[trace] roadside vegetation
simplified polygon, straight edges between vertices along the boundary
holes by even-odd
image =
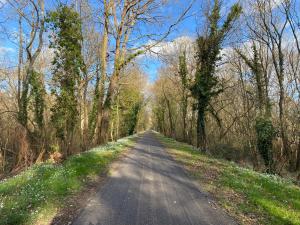
[[[40,218],[51,218],[65,197],[80,190],[86,178],[105,170],[110,162],[116,158],[123,144],[105,144],[150,128],[176,140],[190,144],[203,153],[192,151],[192,147],[180,144],[179,150],[172,151],[175,156],[186,164],[230,212],[243,211],[243,223],[299,224],[299,189],[290,182],[277,177],[291,178],[296,182],[300,182],[300,16],[300,0],[177,0],[79,0],[66,1],[60,0],[0,0],[0,194],[0,224],[13,224],[32,223]],[[252,170],[244,169],[228,162],[211,158],[205,154],[231,161]],[[106,145],[99,150],[84,152],[98,145]],[[21,173],[7,180],[1,179]],[[270,175],[262,175],[258,172],[264,172]]]
[[[168,138],[160,134],[157,134],[158,139],[163,143],[174,158],[185,166],[185,167],[199,182],[204,191],[208,192],[216,199],[218,204],[225,208],[233,217],[237,218],[240,223],[248,225],[255,224],[282,225],[300,225],[300,187],[294,184],[290,180],[284,179],[278,176],[255,172],[253,170],[241,167],[235,163],[219,159],[214,158],[197,150],[190,145],[173,140],[175,139]]]
[[[142,32],[135,32],[145,14],[150,18],[159,17],[161,13],[155,6],[160,0],[145,1],[141,0],[132,2],[107,0],[99,2],[81,1],[75,2],[35,0],[19,0],[17,1],[0,1],[0,20],[5,22],[1,23],[0,34],[1,44],[5,45],[11,43],[14,49],[11,53],[2,58],[3,47],[0,48],[0,179],[19,172],[37,163],[44,162],[59,155],[64,159],[97,146],[132,134],[145,129],[148,125],[149,113],[146,109],[145,92],[147,85],[147,80],[144,72],[134,59],[146,51],[148,39],[144,39],[133,49],[130,40],[148,36],[147,29]],[[109,23],[114,20],[113,24]]]
[[[105,175],[108,171],[110,163],[118,157],[124,150],[133,145],[135,136],[121,139],[116,142],[112,142],[83,153],[72,156],[61,164],[57,164],[49,162],[35,165],[23,172],[11,178],[5,179],[0,182],[0,225],[37,224],[49,224],[53,218],[65,203],[67,198],[81,191],[87,183],[95,179],[100,175]]]
[[[253,0],[233,1],[231,5],[226,1],[215,0],[211,1],[201,1],[205,7],[201,8],[201,19],[195,38],[187,37],[180,37],[175,40],[172,49],[166,48],[163,57],[163,62],[157,78],[152,87],[153,97],[152,103],[153,115],[153,128],[167,136],[192,145],[205,152],[251,167],[255,170],[300,180],[300,85],[300,73],[299,60],[300,56],[299,21],[299,1],[291,0],[282,1],[270,0]]]

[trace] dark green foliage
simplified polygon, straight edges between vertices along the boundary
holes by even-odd
[[[97,116],[100,102],[99,103],[100,97],[99,85],[100,79],[98,75],[97,78],[95,86],[94,96],[92,105],[92,109],[89,114],[89,123],[88,125],[89,139],[92,140],[94,136],[96,127],[97,120]]]
[[[197,63],[197,69],[195,77],[195,82],[191,89],[192,94],[198,102],[198,106],[197,108],[198,112],[197,135],[197,146],[201,148],[205,152],[207,144],[206,142],[205,125],[205,114],[211,98],[219,94],[223,90],[219,85],[218,79],[215,75],[216,64],[220,59],[219,55],[221,48],[222,43],[232,26],[232,23],[238,18],[241,13],[242,9],[240,5],[236,4],[232,6],[231,10],[222,26],[219,26],[221,16],[220,15],[220,10],[221,5],[219,0],[214,0],[214,6],[208,17],[209,27],[208,33],[204,36],[198,37],[197,42],[197,51],[196,55]]]
[[[28,104],[29,100],[28,96],[29,84],[27,81],[23,81],[23,89],[21,95],[21,99],[20,99],[18,115],[18,120],[22,126],[27,127],[28,115]]]
[[[259,58],[257,50],[255,44],[253,46],[253,65],[251,68],[255,77],[257,89],[257,93],[258,105],[259,109],[262,113],[263,109],[264,111],[263,106],[266,105],[264,96],[265,92],[262,77],[263,79],[262,72],[263,74],[261,62],[260,64],[259,59]]]
[[[257,146],[260,153],[264,161],[265,165],[268,169],[268,172],[273,172],[272,168],[273,164],[272,159],[273,159],[272,152],[272,141],[274,137],[275,133],[275,130],[270,119],[262,117],[257,117],[255,126],[257,137]]]
[[[156,126],[158,127],[155,127],[156,130],[164,134],[165,135],[166,135],[164,123],[165,119],[165,115],[166,111],[165,107],[162,107],[163,105],[160,100],[159,104],[153,108],[153,113],[155,116],[156,122],[157,120],[157,124]]]
[[[134,104],[131,109],[128,115],[127,122],[128,130],[128,134],[131,135],[134,133],[136,125],[138,121],[138,115],[141,108],[141,104],[142,103],[138,102]]]
[[[179,74],[181,81],[182,89],[181,94],[181,109],[183,121],[183,140],[187,140],[187,116],[188,98],[189,98],[188,94],[188,87],[190,82],[188,76],[188,72],[186,60],[186,51],[182,51],[184,52],[179,56]]]
[[[81,43],[83,39],[81,31],[81,20],[79,14],[71,7],[60,5],[57,10],[50,13],[48,19],[49,26],[53,33],[53,35],[50,47],[55,50],[55,56],[52,64],[54,64],[52,93],[56,96],[56,100],[55,104],[52,108],[53,115],[52,116],[52,120],[57,132],[57,137],[65,141],[71,137],[78,120],[77,99],[78,87],[81,77],[81,72],[85,70],[83,59],[81,52]]]
[[[179,57],[179,75],[181,79],[182,84],[184,88],[187,88],[188,84],[188,72],[186,60],[186,52],[184,51]]]
[[[145,53],[145,51],[143,50],[139,50],[134,53],[128,55],[128,57],[119,63],[118,68],[115,68],[119,71],[127,65],[134,59],[138,56]]]
[[[53,114],[51,119],[56,129],[57,133],[57,137],[62,138],[60,139],[65,140],[69,134],[69,132],[72,133],[74,129],[78,119],[77,102],[77,100],[75,94],[75,90],[74,86],[73,88],[71,87],[75,84],[62,88],[60,91],[59,96],[57,93],[56,98],[56,102],[52,109]]]
[[[41,80],[41,74],[35,71],[33,71],[30,77],[30,79],[29,81],[32,87],[31,94],[31,95],[33,99],[33,107],[35,116],[35,120],[40,130],[41,131],[44,125],[43,115],[44,113],[45,103],[44,99],[45,93],[45,89],[43,84]]]
[[[42,130],[44,123],[44,119],[43,115],[45,106],[44,98],[45,94],[45,88],[41,78],[42,74],[39,73],[34,70],[27,70],[27,78],[23,83],[23,88],[20,101],[20,108],[18,114],[18,119],[21,124],[25,127],[27,127],[28,118],[28,114],[30,103],[32,103],[31,107],[34,112],[34,121],[37,125],[40,131]]]

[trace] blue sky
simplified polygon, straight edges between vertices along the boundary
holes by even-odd
[[[201,0],[195,0],[192,6],[185,19],[180,22],[172,31],[168,37],[166,38],[165,42],[171,42],[177,38],[184,36],[187,36],[193,38],[197,37],[197,29],[201,23],[203,16],[201,12],[203,12],[203,7],[207,1]],[[162,26],[162,30],[167,29],[170,24],[174,23],[193,0],[175,0],[163,8],[167,19],[167,23]],[[141,63],[141,65],[144,70],[149,76],[149,81],[152,82],[157,78],[158,70],[163,64],[158,58],[154,57],[145,57]],[[233,0],[224,1],[224,9],[227,11],[230,6],[237,1]],[[152,29],[158,29],[157,28]]]
[[[173,28],[172,31],[164,41],[166,42],[170,42],[179,37],[185,36],[196,37],[197,19],[196,15],[199,15],[200,7],[202,1],[197,0],[193,3],[192,7],[184,19]],[[166,19],[165,23],[158,27],[153,27],[152,30],[159,30],[162,34],[168,29],[171,24],[175,23],[189,5],[192,0],[175,0],[163,8],[164,14]],[[156,57],[150,57],[148,56],[143,58],[140,65],[144,69],[145,73],[149,75],[149,81],[151,82],[155,81],[159,68],[164,64]]]
[[[17,48],[17,40],[14,40],[13,33],[17,32],[18,27],[17,22],[17,16],[12,9],[5,8],[5,10],[1,9],[0,14],[0,61],[5,60],[11,60],[12,65],[16,62],[18,49]],[[160,24],[150,25],[140,24],[140,30],[144,33],[164,34],[171,24],[173,24],[193,0],[172,0],[166,5],[159,7],[159,14],[164,16],[164,21]],[[201,19],[201,10],[204,0],[195,0],[191,9],[184,20],[180,22],[177,26],[173,28],[171,34],[163,41],[168,42],[182,36],[186,36],[195,37],[196,35],[197,25]],[[149,76],[150,81],[154,81],[157,75],[157,71],[162,65],[158,58],[152,57],[144,57],[140,65]],[[56,2],[55,0],[45,0],[45,8],[48,10],[53,9]],[[5,34],[4,29],[13,35],[9,37]],[[149,40],[143,39],[140,44],[146,44]],[[92,4],[97,5],[98,0],[92,0]],[[73,0],[66,0],[65,2],[71,3]],[[5,21],[6,16],[9,16],[9,20]],[[231,0],[225,4],[230,5]]]

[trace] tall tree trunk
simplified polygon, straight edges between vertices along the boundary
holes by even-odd
[[[168,112],[168,116],[170,128],[169,135],[173,138],[175,138],[175,131],[173,122],[173,118],[172,114],[171,105],[169,100],[166,95],[165,90],[163,89],[162,92],[163,90],[164,99],[167,105]],[[163,88],[164,88],[165,87],[161,87]]]
[[[183,109],[183,113],[182,111],[183,117],[183,141],[186,142],[187,140],[187,109],[186,105],[188,104],[184,104]]]
[[[187,117],[188,99],[187,94],[185,89],[184,88],[182,95],[183,95],[182,100],[182,118],[183,128],[182,132],[183,136],[183,141],[186,142],[187,140]]]
[[[103,112],[101,124],[100,139],[100,143],[106,143],[108,139],[109,124],[110,120],[111,112],[111,106],[113,105],[117,92],[118,82],[120,70],[121,58],[121,41],[122,31],[121,27],[118,31],[119,33],[117,34],[115,51],[114,66],[114,70],[110,80],[106,98],[104,104],[103,108]]]
[[[201,106],[198,106],[198,110],[197,127],[197,149],[198,147],[201,151],[206,152],[207,150],[207,141],[206,137],[205,122],[205,107]],[[201,100],[199,100],[198,101],[201,105]]]
[[[171,108],[170,103],[168,99],[166,99],[167,106],[168,110],[168,116],[170,128],[170,136],[173,138],[175,138],[175,131],[173,122],[173,118]]]
[[[286,133],[285,120],[285,109],[284,111],[285,104],[285,100],[284,79],[284,55],[282,51],[282,46],[281,39],[279,39],[278,48],[278,63],[273,59],[275,66],[277,65],[276,71],[279,85],[279,112],[280,132],[282,140],[282,147],[283,153],[285,158],[291,161],[290,155],[291,157],[290,150],[288,144],[288,138]],[[273,57],[274,56],[275,52],[272,52]]]
[[[283,83],[283,77],[279,76],[281,77],[278,77],[279,83],[279,90],[280,88],[279,95],[279,119],[280,133],[282,140],[282,154],[286,159],[290,159],[290,154],[289,150],[288,141],[286,134],[285,126],[284,109],[284,99],[285,97]]]
[[[298,138],[298,144],[296,153],[297,157],[295,158],[297,159],[296,162],[295,170],[299,170],[300,168],[300,138]]]
[[[115,97],[115,93],[117,86],[117,81],[118,77],[116,75],[112,75],[107,94],[103,107],[103,111],[101,121],[101,126],[99,139],[100,143],[106,143],[108,140],[108,135],[111,112],[111,107],[113,103]]]
[[[17,94],[18,110],[20,110],[21,106],[21,90],[22,74],[23,56],[23,37],[22,22],[22,18],[20,14],[19,16],[19,22],[18,20],[19,26],[19,47],[18,64],[18,79]]]
[[[190,122],[190,129],[188,137],[189,137],[189,144],[193,145],[194,143],[194,126],[195,116],[196,118],[195,113],[196,112],[193,108],[192,110],[192,114]]]
[[[87,76],[80,82],[82,83],[80,89],[80,100],[79,98],[80,104],[80,121],[81,135],[83,147],[83,149],[87,148],[88,142],[88,121],[87,102],[87,92],[88,80]]]
[[[108,40],[109,20],[109,14],[111,3],[110,5],[110,0],[106,1],[107,0],[104,0],[104,5],[105,9],[104,16],[104,24],[102,42],[100,57],[100,72],[101,78],[99,84],[99,100],[97,118],[96,126],[97,140],[96,142],[99,144],[102,143],[102,121],[102,120],[105,114],[106,117],[106,113],[103,112],[104,102],[105,89],[105,85],[107,77],[106,73],[107,67],[107,60]]]
[[[119,130],[120,122],[119,107],[119,93],[118,93],[116,105],[116,131],[115,138],[116,140],[119,139]]]

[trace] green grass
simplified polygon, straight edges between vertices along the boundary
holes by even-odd
[[[108,166],[126,147],[131,146],[134,142],[134,137],[131,137],[122,139],[117,142],[111,143],[71,157],[66,160],[63,164],[58,165],[47,163],[36,165],[25,171],[11,178],[0,181],[0,225],[37,224],[47,224],[56,214],[67,198],[79,192],[84,187],[88,180],[95,178],[98,175],[107,171]]]
[[[169,150],[173,157],[185,165],[189,172],[199,180],[202,187],[213,195],[224,208],[232,215],[238,219],[241,224],[247,224],[294,225],[300,225],[300,188],[290,181],[277,176],[259,173],[252,170],[240,167],[236,164],[224,160],[216,159],[201,153],[190,146],[186,144],[177,142],[161,135],[157,133],[158,138]]]

